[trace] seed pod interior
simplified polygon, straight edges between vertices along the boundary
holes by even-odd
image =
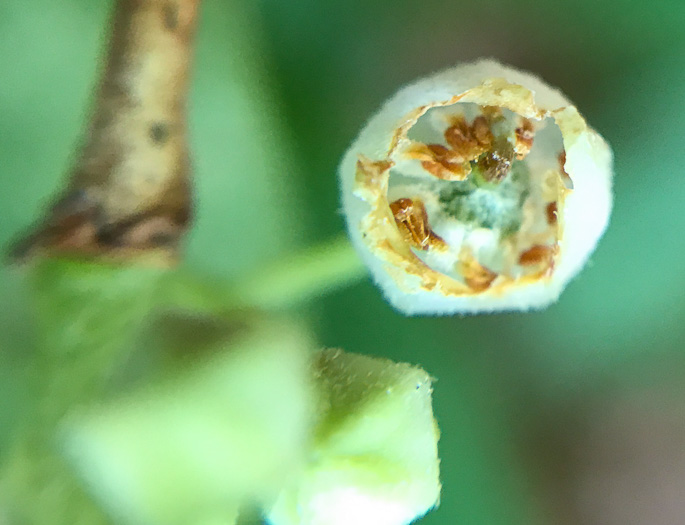
[[[611,152],[601,137],[593,131],[566,98],[534,77],[488,60],[451,69],[404,88],[371,120],[345,156],[340,171],[345,212],[351,237],[390,302],[405,313],[449,313],[542,307],[556,299],[568,280],[581,268],[607,225],[610,208]]]

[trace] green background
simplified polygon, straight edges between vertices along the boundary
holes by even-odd
[[[440,425],[443,492],[440,508],[423,519],[421,524],[676,523],[685,515],[685,251],[685,39],[682,35],[685,2],[520,1],[262,0],[255,2],[204,0],[190,106],[190,130],[196,176],[198,219],[188,244],[187,267],[225,281],[248,269],[340,234],[344,229],[337,196],[337,162],[364,122],[401,84],[453,64],[487,55],[531,71],[562,89],[615,151],[615,204],[610,227],[587,268],[556,304],[543,312],[458,318],[406,318],[392,311],[368,279],[316,299],[305,306],[319,344],[419,364],[435,377],[434,409]],[[0,0],[0,243],[4,245],[30,223],[66,173],[83,128],[105,41],[110,3],[91,0]],[[4,269],[0,275],[0,356],[2,444],[28,395],[16,372],[32,336],[17,271]]]

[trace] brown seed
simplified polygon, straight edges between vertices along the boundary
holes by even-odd
[[[455,153],[466,161],[474,160],[488,149],[492,142],[492,136],[486,119],[482,116],[476,118],[470,127],[464,117],[456,118],[451,126],[446,129],[444,133],[445,140]]]
[[[438,144],[429,144],[426,146],[431,155],[433,160],[437,162],[446,164],[462,162],[462,158],[455,152],[442,145]]]
[[[469,145],[468,126],[464,118],[462,117],[454,121],[453,125],[447,128],[444,133],[444,136],[447,143],[453,150],[459,152],[463,150],[467,150],[470,146]]]
[[[483,174],[483,177],[489,182],[497,183],[502,181],[511,170],[511,166],[514,156],[514,150],[508,142],[504,141],[499,144],[493,149],[479,159],[477,163]]]
[[[450,181],[463,180],[467,177],[471,170],[469,163],[465,161],[452,150],[440,144],[416,144],[408,153],[409,157],[420,160],[424,170],[436,177],[441,179]]]
[[[407,198],[401,198],[391,203],[390,208],[392,212],[399,230],[402,234],[405,240],[413,247],[421,250],[425,250],[431,247],[445,246],[444,240],[432,232],[428,223],[427,213],[424,204],[419,200],[414,200]]]
[[[546,215],[548,224],[552,225],[557,223],[558,218],[557,217],[557,202],[550,202],[546,207]]]
[[[521,253],[519,257],[518,263],[523,266],[531,266],[543,263],[550,264],[553,256],[556,250],[554,247],[545,245],[536,245]]]
[[[481,148],[488,149],[492,144],[494,138],[487,120],[483,115],[475,118],[472,125],[473,135]]]
[[[466,284],[472,289],[476,291],[483,291],[489,288],[498,275],[479,263],[471,253],[463,253],[460,258],[458,265],[459,271],[463,277]]]

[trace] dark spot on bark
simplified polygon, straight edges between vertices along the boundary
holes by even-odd
[[[113,120],[113,113],[108,111],[101,111],[94,117],[92,129],[97,130],[103,130],[109,127]]]
[[[192,210],[190,204],[185,204],[178,209],[174,212],[171,218],[173,222],[176,226],[183,227],[189,223],[192,217]],[[183,193],[187,195],[191,191],[188,189]]]
[[[141,213],[127,217],[117,222],[114,222],[106,216],[103,210],[99,210],[100,212],[94,219],[94,223],[96,227],[96,237],[99,244],[115,247],[126,245],[124,238],[128,231],[143,219],[145,214]]]
[[[149,240],[150,245],[155,246],[167,246],[173,244],[176,240],[178,236],[168,232],[159,232],[152,235]]]
[[[163,16],[165,27],[169,30],[173,31],[178,28],[179,18],[178,7],[175,2],[169,1],[164,4],[163,11]]]
[[[169,136],[169,129],[168,125],[162,122],[156,122],[151,125],[149,129],[149,135],[151,139],[155,144],[160,146],[164,144],[167,140]]]
[[[130,226],[129,224],[116,223],[114,224],[108,224],[100,228],[96,233],[96,237],[99,244],[113,247],[122,246],[123,244],[122,236]]]

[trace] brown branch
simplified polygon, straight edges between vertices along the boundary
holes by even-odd
[[[186,96],[188,90],[192,43],[200,0],[117,0],[108,55],[87,135],[66,187],[37,228],[13,248],[14,258],[25,258],[40,254],[73,254],[128,259],[145,254],[161,255],[164,261],[175,261],[179,243],[189,224],[191,215],[191,200],[189,158],[186,137]]]

